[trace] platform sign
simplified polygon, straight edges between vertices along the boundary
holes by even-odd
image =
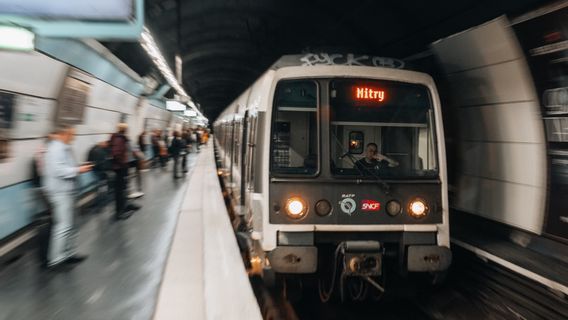
[[[137,40],[140,36],[143,29],[144,19],[144,0],[83,0],[79,1],[59,0],[0,0],[0,25],[15,25],[30,29],[37,35],[46,37],[91,38],[102,40]]]
[[[544,232],[550,235],[568,240],[568,178],[568,3],[564,2],[537,11],[513,20],[513,28],[516,33],[527,58],[538,94],[541,107],[548,145],[549,181],[548,213]]]

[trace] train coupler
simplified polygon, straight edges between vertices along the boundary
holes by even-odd
[[[347,241],[340,244],[343,257],[344,275],[349,276],[374,277],[382,275],[382,259],[384,250],[380,243],[376,241]]]

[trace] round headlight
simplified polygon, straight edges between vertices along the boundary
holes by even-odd
[[[315,211],[317,215],[322,216],[326,216],[330,214],[332,209],[330,202],[324,199],[325,200],[320,200],[316,203],[315,207]]]
[[[306,204],[304,200],[298,197],[295,197],[288,199],[285,206],[285,211],[286,213],[290,218],[297,219],[301,218],[305,216],[307,212],[307,208]]]
[[[414,217],[417,218],[421,218],[427,215],[429,209],[425,201],[421,199],[415,199],[411,201],[410,201],[408,209],[409,214]]]
[[[386,203],[386,211],[390,216],[394,216],[398,215],[401,211],[402,207],[400,203],[396,200],[392,200]]]

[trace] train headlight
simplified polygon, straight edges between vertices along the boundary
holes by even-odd
[[[390,216],[394,216],[398,215],[401,211],[402,207],[399,201],[395,200],[390,200],[392,201],[387,202],[386,207],[386,211]]]
[[[288,216],[293,219],[299,219],[305,216],[307,212],[307,206],[304,200],[299,197],[293,197],[289,199],[288,199],[285,206],[285,211]]]
[[[429,210],[429,209],[425,201],[421,199],[417,198],[409,202],[408,210],[409,214],[415,218],[421,218],[427,215]]]

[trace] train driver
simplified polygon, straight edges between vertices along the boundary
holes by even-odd
[[[366,145],[365,157],[355,162],[354,167],[355,168],[366,174],[370,174],[371,170],[376,170],[382,167],[396,167],[400,164],[397,161],[382,154],[378,153],[378,145],[372,142]]]

